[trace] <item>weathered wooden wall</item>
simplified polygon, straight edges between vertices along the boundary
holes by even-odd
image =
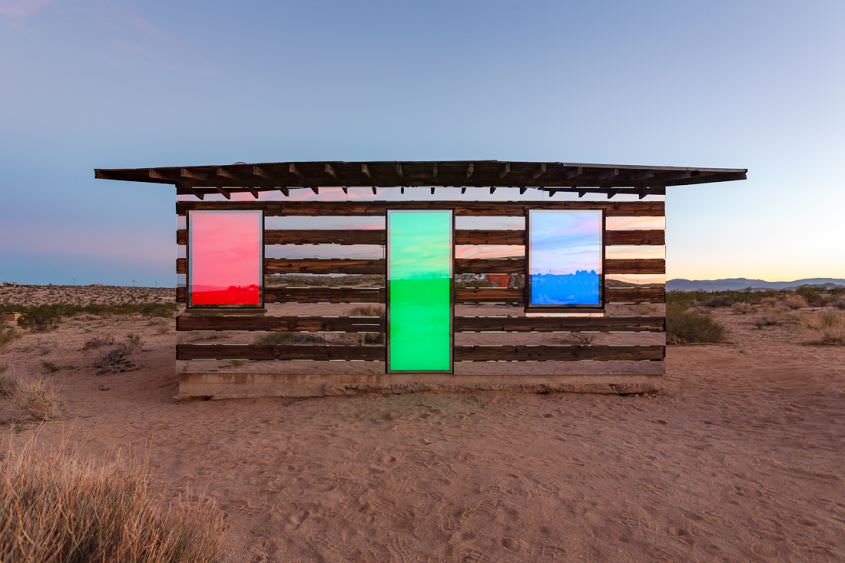
[[[525,238],[524,229],[457,229],[455,233],[456,255],[454,376],[385,375],[385,229],[294,230],[265,227],[265,313],[259,314],[184,310],[177,319],[177,329],[182,332],[176,355],[182,375],[181,395],[223,397],[262,394],[320,394],[340,386],[347,389],[395,384],[447,386],[464,382],[471,386],[492,387],[515,385],[589,386],[611,391],[647,389],[663,373],[665,350],[665,312],[664,201],[543,201],[539,202],[415,201],[311,201],[177,201],[177,214],[184,215],[189,209],[263,209],[266,217],[384,216],[387,209],[452,209],[457,217],[524,217],[527,209],[604,209],[607,216],[604,313],[586,315],[565,311],[555,315],[524,312]],[[372,258],[280,258],[291,245],[307,245],[316,251],[370,245]],[[507,245],[515,256],[496,258],[471,258],[461,249],[479,245]],[[508,274],[518,282],[507,287],[480,287],[460,274]],[[188,266],[183,248],[175,268],[183,281]],[[656,218],[657,226],[630,228],[640,218]],[[188,233],[177,230],[177,243],[184,248]],[[184,304],[185,286],[178,288],[177,299]],[[319,274],[345,274],[336,278]],[[273,339],[271,333],[287,333]]]

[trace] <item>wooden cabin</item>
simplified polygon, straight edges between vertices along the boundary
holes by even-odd
[[[650,392],[659,388],[665,359],[665,196],[667,187],[745,179],[747,170],[526,162],[470,161],[337,162],[330,161],[96,170],[96,178],[175,185],[176,190],[178,335],[176,358],[180,398],[207,397],[309,396],[363,392],[469,388],[624,393]]]

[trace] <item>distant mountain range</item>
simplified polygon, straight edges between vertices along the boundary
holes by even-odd
[[[667,281],[666,291],[717,291],[753,289],[762,289],[777,290],[797,288],[801,286],[845,286],[845,279],[831,278],[810,278],[784,282],[771,282],[759,279],[739,278],[731,278],[727,279],[705,280],[674,279]]]

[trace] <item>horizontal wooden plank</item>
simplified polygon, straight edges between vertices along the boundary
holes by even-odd
[[[456,303],[483,303],[487,302],[521,304],[524,299],[524,291],[521,289],[486,287],[459,287],[455,289],[455,299]]]
[[[384,288],[358,288],[336,287],[273,287],[267,286],[264,290],[265,303],[385,303],[385,298]],[[186,303],[187,290],[184,286],[176,289],[176,303]]]
[[[291,332],[318,332],[322,331],[333,332],[383,332],[385,326],[383,317],[372,316],[328,317],[310,316],[220,315],[196,315],[184,314],[177,317],[177,330],[182,331],[207,330],[268,331]]]
[[[384,230],[264,230],[264,245],[285,244],[340,244],[345,245],[360,244],[383,245],[386,241],[386,235]]]
[[[525,230],[455,230],[455,244],[462,245],[525,245]]]
[[[664,360],[665,346],[563,346],[539,345],[537,346],[463,346],[455,347],[455,361],[542,361],[565,360],[569,361],[588,360],[602,361],[607,360]]]
[[[525,292],[521,289],[486,287],[462,287],[455,290],[455,303],[500,303],[523,304]],[[665,291],[663,287],[608,287],[605,291],[605,302],[631,303],[662,303],[665,299]]]
[[[526,235],[524,230],[455,230],[455,244],[464,245],[524,245],[526,241]],[[609,246],[616,245],[665,245],[665,234],[663,230],[609,231],[605,232],[605,244]]]
[[[358,259],[265,259],[265,273],[271,274],[276,273],[299,273],[322,274],[332,273],[339,274],[384,274],[386,265],[383,259],[374,260]]]
[[[336,287],[266,287],[264,291],[265,303],[283,303],[287,302],[310,303],[385,303],[385,288],[358,288]]]
[[[486,259],[475,258],[471,259],[455,259],[455,273],[508,273],[513,274],[524,273],[526,266],[526,261],[524,257],[516,258]],[[606,274],[645,274],[665,273],[665,259],[606,259],[605,264]]]
[[[264,245],[283,244],[385,244],[386,235],[384,230],[273,230],[269,229],[264,232]],[[525,230],[455,230],[455,244],[464,245],[523,245],[525,241]],[[605,231],[605,245],[665,245],[665,232],[661,230],[642,230],[620,231]],[[187,229],[178,229],[177,234],[177,245],[187,245]]]
[[[602,361],[617,360],[660,361],[664,359],[665,346],[539,346],[459,346],[454,348],[454,361],[572,361],[587,360]],[[177,360],[218,359],[275,360],[383,360],[385,356],[385,346],[274,345],[180,344],[177,348]]]
[[[526,261],[524,257],[516,258],[484,259],[475,258],[471,259],[455,259],[454,264],[454,270],[456,274],[469,273],[523,273],[526,266]]]
[[[302,303],[385,303],[385,288],[329,287],[276,287],[268,285],[264,290],[265,303],[297,302]],[[525,292],[521,289],[486,287],[461,287],[455,289],[455,303],[460,304],[483,303],[509,303],[515,305],[522,305]],[[662,303],[665,299],[665,289],[661,287],[614,287],[606,289],[605,301],[609,303]],[[186,302],[186,289],[181,287],[176,290],[176,302]]]
[[[551,360],[540,364],[520,362],[456,362],[454,373],[457,379],[469,379],[482,378],[486,379],[505,378],[510,381],[531,381],[536,378],[546,376],[557,381],[565,381],[567,377],[585,377],[598,380],[611,376],[616,376],[626,379],[641,376],[662,376],[665,372],[665,361],[610,360],[602,361],[555,361]]]
[[[606,317],[543,317],[511,316],[490,316],[486,317],[454,317],[454,326],[456,331],[465,332],[492,331],[519,332],[581,331],[617,331],[624,332],[637,331],[660,332],[665,331],[665,322],[663,318],[649,317],[610,318]]]
[[[291,244],[295,245],[316,244],[368,244],[381,245],[385,244],[386,235],[384,230],[289,230],[268,229],[264,230],[264,245],[272,245]],[[187,229],[178,229],[177,234],[177,245],[186,245],[188,240]]]
[[[661,286],[653,287],[606,287],[605,292],[605,300],[608,302],[623,303],[661,303],[665,301],[665,288]]]
[[[343,346],[321,345],[266,345],[194,344],[178,344],[177,349],[177,360],[216,359],[275,360],[385,360],[385,346]]]
[[[665,230],[632,230],[626,231],[606,230],[604,234],[605,244],[609,246],[616,245],[665,245]]]
[[[585,201],[518,202],[410,201],[377,201],[371,202],[349,201],[334,202],[330,201],[198,201],[177,201],[176,212],[181,215],[192,209],[212,210],[217,209],[262,209],[267,216],[302,215],[306,216],[375,215],[384,215],[387,209],[452,209],[456,215],[473,216],[524,216],[527,209],[605,209],[607,216],[663,216],[665,212],[664,201],[637,201],[633,202]]]
[[[605,274],[665,274],[665,259],[607,259],[605,262]]]
[[[316,316],[214,315],[198,315],[184,314],[177,317],[177,331],[212,330],[306,332],[332,331],[345,332],[383,332],[385,327],[384,318],[376,316],[324,317]],[[547,317],[499,316],[495,317],[454,317],[454,328],[455,332],[475,332],[490,331],[513,332],[610,332],[663,332],[665,320],[658,318],[641,317],[623,318],[589,317]]]

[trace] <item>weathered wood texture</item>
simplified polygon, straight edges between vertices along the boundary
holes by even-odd
[[[264,259],[265,274],[303,273],[314,274],[384,274],[386,270],[386,260],[344,259]]]
[[[273,258],[265,259],[264,301],[268,304],[267,314],[257,315],[200,310],[190,311],[177,318],[177,329],[187,336],[193,331],[217,331],[231,341],[189,342],[177,346],[177,358],[192,369],[217,363],[226,371],[229,360],[248,360],[243,368],[254,365],[296,367],[297,373],[311,373],[329,386],[339,369],[319,366],[350,366],[345,372],[383,373],[386,354],[386,311],[378,307],[387,301],[385,259],[324,258]],[[454,288],[455,369],[451,379],[471,378],[475,385],[505,377],[525,382],[538,373],[557,374],[561,381],[571,376],[632,378],[663,373],[665,351],[665,290],[662,284],[640,285],[606,279],[603,316],[541,316],[525,312],[525,288],[465,287],[466,279]],[[658,217],[664,215],[663,201],[594,202],[581,200],[562,202],[388,202],[192,201],[176,203],[180,215],[191,209],[263,208],[266,216],[383,216],[388,209],[452,209],[456,216],[524,216],[527,209],[604,209],[610,217]],[[525,229],[456,229],[455,245],[505,245],[521,248],[523,256],[507,258],[459,258],[454,261],[454,274],[510,274],[517,283],[526,272]],[[277,255],[287,256],[279,245],[387,245],[386,229],[264,229],[264,244]],[[665,274],[665,259],[630,258],[606,258],[605,274]],[[659,246],[665,244],[664,230],[604,231],[604,246]],[[253,343],[259,332],[322,333],[329,343],[265,345]],[[187,260],[181,257],[176,264],[178,273],[187,272]],[[177,243],[187,244],[187,231],[177,231]],[[362,316],[361,309],[351,304],[377,304]],[[440,376],[404,374],[417,381]],[[177,299],[184,303],[187,288],[177,289]],[[392,385],[392,373],[376,385]],[[320,278],[327,274],[344,274],[350,278]],[[368,335],[381,335],[371,341]]]
[[[262,345],[258,344],[246,345],[211,344],[178,344],[177,349],[177,360],[221,359],[268,360],[282,359],[299,360],[303,359],[312,360],[383,360],[385,356],[385,346],[352,346],[330,345]]]
[[[206,330],[312,332],[330,331],[349,332],[382,332],[385,328],[385,319],[380,316],[321,317],[317,316],[281,316],[206,314],[200,315],[184,314],[177,317],[177,330],[183,331]],[[515,332],[588,331],[615,331],[624,332],[637,331],[660,332],[664,330],[664,319],[649,317],[616,318],[596,317],[536,317],[514,316],[464,317],[456,316],[453,323],[455,332],[475,332],[492,331]]]
[[[196,315],[184,314],[177,317],[177,330],[182,331],[209,330],[244,331],[320,332],[325,331],[354,332],[383,332],[385,328],[384,318],[375,316],[363,317],[327,317],[305,316],[255,316],[233,315]]]
[[[620,317],[616,318],[598,317],[539,317],[511,316],[463,317],[457,316],[454,320],[455,331],[502,331],[525,332],[568,331],[644,331],[663,332],[665,323],[664,319],[652,317]]]
[[[452,209],[457,216],[524,216],[527,209],[580,209],[585,210],[604,209],[608,216],[663,216],[665,211],[664,201],[635,202],[581,201],[549,202],[520,202],[418,201],[333,202],[327,201],[305,202],[253,201],[181,201],[176,203],[177,214],[184,215],[189,209],[263,209],[266,216],[337,216],[384,215],[388,209]]]
[[[297,245],[316,244],[363,244],[382,245],[386,243],[386,230],[291,230],[265,229],[264,234],[264,245],[272,245],[293,244]],[[455,233],[455,245],[513,245],[520,246],[525,244],[525,230],[463,230],[457,229]],[[664,230],[641,230],[619,231],[610,230],[605,232],[605,244],[609,246],[616,245],[665,245]],[[180,228],[177,232],[177,245],[187,245],[187,230]]]
[[[455,259],[455,273],[504,273],[517,274],[524,273],[526,268],[526,257],[513,258],[485,259],[474,258],[470,259]],[[605,274],[660,274],[665,273],[665,260],[661,259],[605,259]]]
[[[454,346],[454,361],[500,361],[593,360],[597,361],[610,360],[664,360],[664,346],[593,346],[568,345],[560,346]],[[345,360],[377,360],[384,359],[386,351],[384,346],[294,345],[283,345],[179,344],[177,348],[177,360],[222,359],[274,360],[280,359]]]
[[[283,287],[267,286],[264,291],[265,302],[272,303],[296,302],[301,303],[381,303],[385,302],[385,288],[335,287]]]
[[[264,290],[264,303],[283,303],[287,302],[308,303],[385,303],[385,287],[370,288],[352,287],[292,287],[272,286],[268,284]],[[514,305],[523,305],[525,294],[523,289],[487,287],[457,287],[455,291],[455,304],[490,303],[506,303]],[[664,287],[606,287],[605,299],[606,303],[662,303],[666,297]],[[184,303],[186,299],[186,288],[181,287],[176,290],[176,302]]]

